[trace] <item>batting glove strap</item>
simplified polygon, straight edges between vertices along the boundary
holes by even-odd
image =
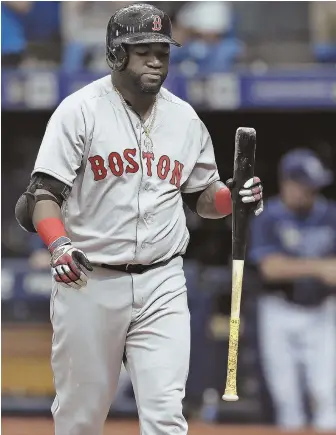
[[[65,245],[69,245],[71,244],[71,240],[67,237],[63,236],[61,236],[53,242],[48,246],[48,250],[52,255],[54,251],[61,246]]]
[[[58,282],[64,286],[79,289],[86,286],[88,278],[83,269],[84,268],[89,271],[93,270],[92,266],[85,254],[81,250],[77,249],[70,244],[66,244],[56,248],[53,252],[51,259],[52,274],[56,282]]]

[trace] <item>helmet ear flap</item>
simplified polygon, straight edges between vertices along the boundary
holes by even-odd
[[[106,60],[108,65],[111,69],[113,71],[119,71],[124,70],[126,66],[128,61],[128,55],[126,50],[122,43],[119,45],[113,45],[111,46],[107,45],[106,54]]]

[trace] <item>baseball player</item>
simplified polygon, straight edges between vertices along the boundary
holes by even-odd
[[[307,419],[303,398],[307,390],[313,418],[312,423],[315,430],[336,432],[336,300],[335,296],[336,284],[336,204],[319,194],[319,190],[332,182],[332,173],[324,168],[315,153],[306,149],[296,149],[285,155],[280,163],[280,195],[266,202],[264,212],[261,217],[253,221],[250,242],[250,258],[259,270],[264,282],[264,290],[261,294],[258,303],[259,338],[262,364],[265,377],[274,405],[277,425],[286,429],[304,429],[307,424]]]
[[[56,435],[101,435],[117,384],[123,359],[132,380],[138,408],[142,435],[187,434],[187,424],[181,412],[189,364],[190,331],[188,307],[182,256],[186,250],[189,238],[183,206],[183,201],[203,218],[217,219],[231,213],[230,190],[219,179],[212,143],[208,131],[191,106],[161,87],[167,75],[170,44],[180,45],[171,38],[171,22],[166,14],[153,6],[138,4],[119,9],[108,22],[106,55],[111,74],[92,83],[66,98],[54,112],[47,126],[28,188],[17,203],[16,217],[20,225],[28,231],[37,232],[50,251],[53,282],[51,301],[51,319],[53,327],[52,362],[56,395],[52,408]],[[262,187],[258,177],[246,181],[241,193],[243,203],[255,203],[255,214],[262,212]],[[230,179],[227,183],[231,189],[234,182]]]

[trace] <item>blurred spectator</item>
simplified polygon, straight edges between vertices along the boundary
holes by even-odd
[[[18,67],[22,61],[24,52],[25,52],[27,44],[25,29],[24,17],[27,16],[32,7],[33,2],[25,1],[3,1],[1,4],[1,59],[2,67],[6,66],[9,67]]]
[[[40,40],[40,41],[48,39],[49,40],[59,37],[60,27],[60,9],[61,1],[35,1],[28,15],[26,19],[26,25],[27,33],[29,40]]]
[[[25,25],[28,42],[28,52],[24,63],[24,67],[44,67],[59,66],[61,59],[61,53],[62,47],[60,33],[60,10],[62,1],[35,1],[29,13],[25,19]]]
[[[64,42],[63,68],[69,72],[79,71],[83,69],[104,70],[108,71],[105,59],[105,48],[106,30],[108,21],[116,10],[134,2],[124,1],[67,1],[62,3],[62,35]]]
[[[19,1],[12,1],[8,2],[2,2],[1,6],[2,20],[2,67],[14,67],[43,66],[48,62],[52,61],[54,65],[59,62],[61,47],[59,36],[59,30],[60,26],[59,19],[59,1],[35,1],[31,2]]]
[[[313,419],[312,423],[316,430],[336,431],[336,226],[336,203],[328,200],[319,194],[319,190],[332,182],[332,174],[322,166],[321,162],[311,150],[292,150],[282,158],[280,165],[280,195],[266,202],[264,213],[252,222],[250,248],[250,258],[257,267],[264,283],[264,288],[258,302],[258,330],[262,365],[266,382],[273,401],[278,426],[289,429],[304,428],[307,420],[303,397],[306,391]]]
[[[310,18],[311,34],[313,45],[313,52],[316,60],[322,63],[336,63],[336,3],[332,1],[319,2],[309,2],[310,8]]]
[[[207,2],[201,1],[199,2],[187,2],[180,10],[177,14],[174,33],[174,37],[183,44],[183,47],[176,50],[172,47],[171,60],[172,65],[177,65],[181,71],[189,75],[199,72],[203,73],[227,71],[231,69],[234,64],[243,52],[243,44],[235,36],[234,30],[235,28],[231,2]]]

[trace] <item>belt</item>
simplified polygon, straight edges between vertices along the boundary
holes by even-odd
[[[125,264],[115,265],[103,264],[99,264],[100,267],[108,269],[113,270],[130,273],[141,274],[149,270],[155,269],[155,268],[163,266],[169,263],[172,259],[177,257],[181,255],[179,253],[174,255],[170,258],[170,259],[152,264],[148,265],[134,264]]]

